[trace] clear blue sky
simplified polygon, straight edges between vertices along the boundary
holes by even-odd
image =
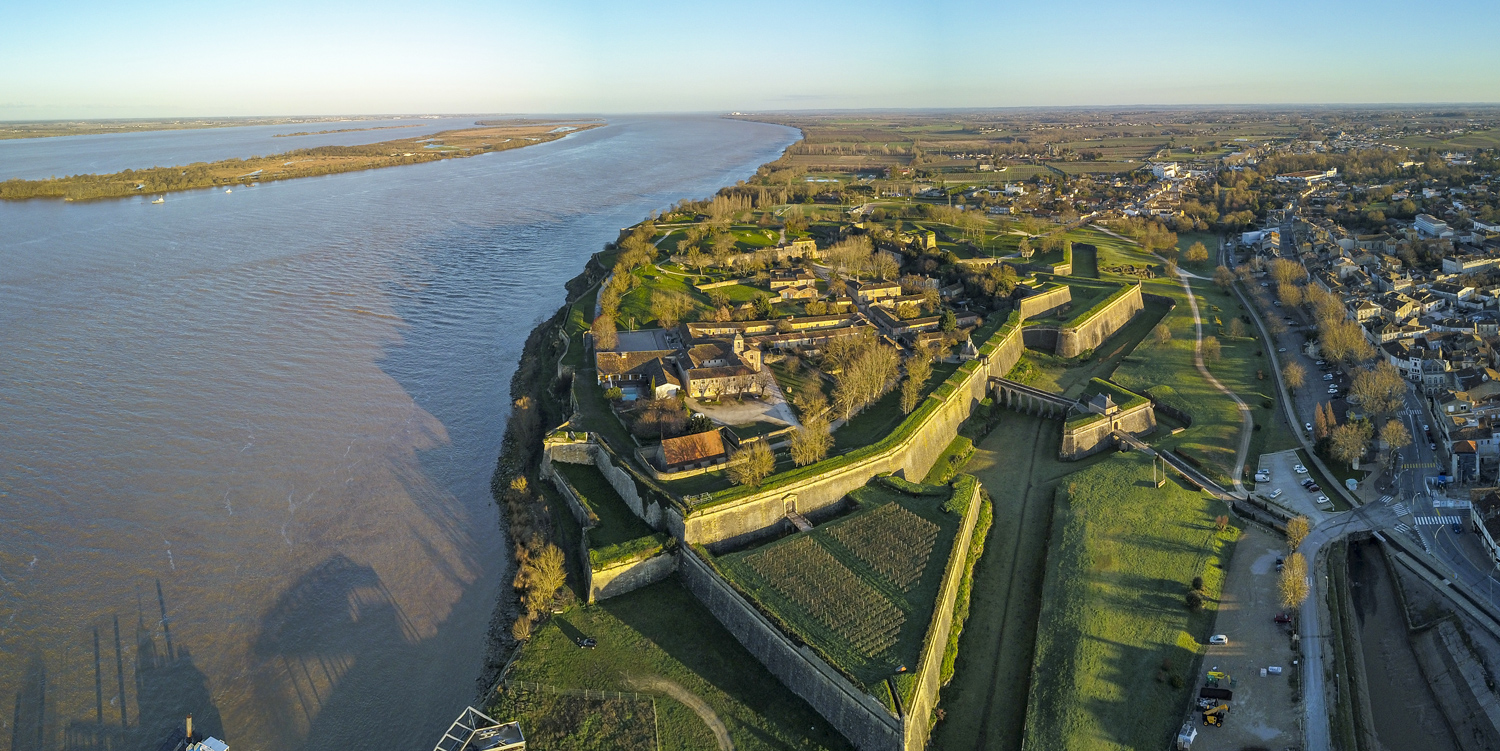
[[[1494,36],[1495,0],[1435,0],[1428,2],[1273,0],[1251,3],[1097,0],[954,2],[472,2],[464,0],[328,2],[71,2],[67,0],[0,0],[0,119],[213,115],[459,112],[636,112],[788,109],[1150,104],[1500,102],[1500,45]]]

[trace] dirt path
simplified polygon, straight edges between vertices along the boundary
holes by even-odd
[[[628,678],[627,682],[634,688],[645,691],[656,691],[664,693],[688,707],[698,715],[711,730],[716,737],[720,751],[733,751],[734,747],[726,727],[711,707],[699,697],[673,682],[657,676]]]
[[[1203,343],[1202,322],[1196,297],[1188,280],[1188,274],[1179,270],[1180,282],[1186,295],[1194,321],[1195,339],[1194,363],[1197,369],[1216,389],[1233,399],[1240,413],[1242,426],[1239,445],[1236,456],[1236,462],[1232,475],[1234,491],[1241,498],[1248,498],[1248,492],[1242,484],[1244,469],[1251,443],[1253,428],[1253,418],[1249,407],[1240,397],[1221,383],[1206,366],[1203,357]]]

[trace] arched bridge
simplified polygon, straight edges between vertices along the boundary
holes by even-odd
[[[1064,418],[1075,409],[1081,409],[1080,405],[1074,400],[1008,379],[991,376],[990,381],[990,388],[995,395],[996,403],[1009,409],[1024,413]]]

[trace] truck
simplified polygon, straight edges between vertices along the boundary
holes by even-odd
[[[1197,729],[1191,721],[1184,723],[1177,736],[1175,749],[1178,751],[1190,751],[1192,745],[1198,734]]]
[[[1199,693],[1199,698],[1212,699],[1222,702],[1228,702],[1232,700],[1233,694],[1233,690],[1213,687],[1203,687]]]

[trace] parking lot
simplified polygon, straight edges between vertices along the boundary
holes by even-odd
[[[1330,497],[1332,489],[1319,486],[1319,491],[1305,490],[1300,483],[1313,477],[1311,473],[1297,473],[1294,467],[1302,461],[1295,450],[1260,455],[1257,470],[1257,477],[1264,477],[1263,472],[1269,472],[1269,481],[1254,483],[1254,494],[1293,512],[1306,515],[1315,523],[1334,511],[1334,505],[1330,502],[1320,504],[1316,501],[1320,497]],[[1271,498],[1277,489],[1283,491],[1279,497]]]
[[[1238,751],[1249,748],[1281,749],[1300,744],[1297,705],[1292,702],[1291,676],[1293,655],[1290,645],[1290,626],[1274,622],[1280,611],[1276,559],[1285,555],[1284,539],[1257,526],[1248,524],[1232,558],[1219,607],[1216,631],[1228,636],[1229,644],[1208,646],[1197,685],[1202,687],[1208,670],[1227,672],[1232,682],[1233,697],[1223,727],[1203,727],[1201,712],[1194,711],[1191,718],[1200,731],[1193,751]],[[1282,667],[1282,674],[1261,676],[1261,668]]]

